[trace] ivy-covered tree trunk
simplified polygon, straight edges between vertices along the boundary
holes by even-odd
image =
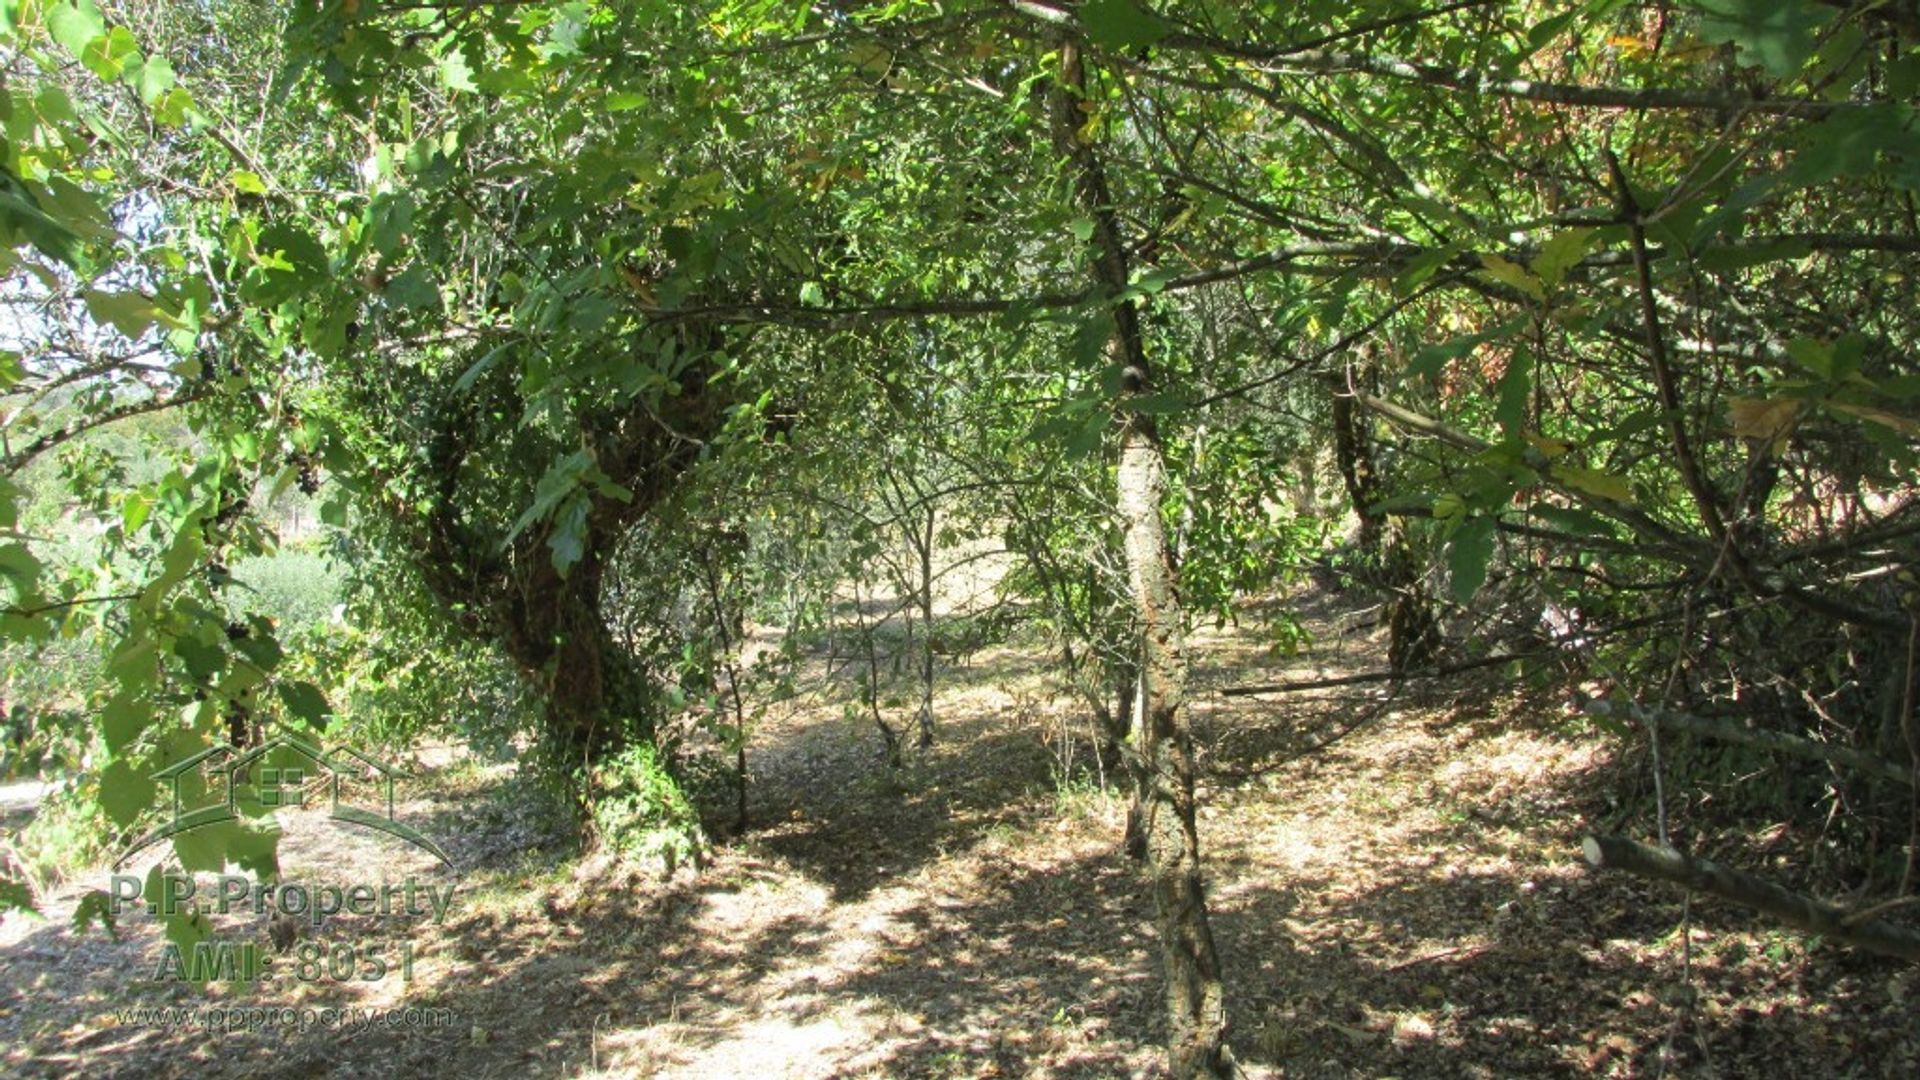
[[[1108,341],[1109,358],[1122,372],[1120,401],[1116,402],[1120,443],[1116,485],[1129,587],[1140,634],[1140,691],[1135,705],[1136,807],[1130,823],[1144,852],[1162,950],[1169,1069],[1176,1079],[1238,1075],[1227,1041],[1224,987],[1206,903],[1197,828],[1192,744],[1186,699],[1187,663],[1171,545],[1162,509],[1167,493],[1167,470],[1155,417],[1134,405],[1154,385],[1135,302],[1119,298],[1112,306],[1113,331]],[[1092,257],[1096,287],[1120,298],[1129,284],[1128,252],[1099,157],[1080,131],[1080,102],[1086,98],[1086,78],[1077,44],[1061,42],[1059,75],[1051,92],[1051,129],[1056,149],[1069,164],[1080,210],[1093,220]]]
[[[1414,556],[1404,520],[1376,509],[1382,497],[1382,484],[1366,420],[1348,388],[1337,378],[1331,380],[1331,424],[1337,464],[1359,524],[1357,541],[1372,583],[1387,594],[1390,669],[1401,672],[1430,663],[1438,640],[1438,628],[1430,599],[1422,586],[1420,568]],[[1372,382],[1373,368],[1370,360],[1350,376],[1363,385]]]
[[[631,735],[644,735],[652,696],[650,684],[630,654],[613,639],[602,610],[602,557],[615,541],[594,539],[579,562],[564,576],[556,572],[541,543],[530,554],[533,562],[522,582],[501,596],[491,617],[495,635],[525,677],[543,693],[545,728],[553,749],[568,763],[582,765],[620,749]]]
[[[689,375],[677,396],[623,413],[582,415],[578,438],[598,473],[628,497],[582,492],[583,508],[570,515],[562,509],[503,543],[486,523],[471,520],[465,509],[481,495],[462,485],[473,480],[467,459],[489,440],[512,440],[513,431],[489,431],[485,418],[517,417],[513,385],[507,379],[489,379],[451,397],[438,416],[428,467],[438,493],[416,541],[425,582],[467,631],[498,644],[544,701],[544,733],[550,749],[567,765],[585,765],[651,733],[655,695],[650,680],[613,634],[604,613],[602,589],[605,565],[631,525],[670,493],[676,480],[695,460],[696,439],[708,437],[718,428],[719,413],[695,376]]]

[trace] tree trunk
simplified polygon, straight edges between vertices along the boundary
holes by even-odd
[[[936,532],[935,509],[931,502],[926,502],[923,519],[917,513],[912,522],[918,575],[917,592],[923,633],[920,645],[920,679],[922,700],[917,716],[919,727],[918,749],[931,748],[935,741],[933,702],[935,673],[933,591],[934,585],[933,554]]]
[[[1152,385],[1137,309],[1130,299],[1113,303],[1109,357],[1123,372],[1117,408],[1120,444],[1116,483],[1130,593],[1141,634],[1141,674],[1135,737],[1138,754],[1138,822],[1162,948],[1170,1073],[1177,1079],[1238,1075],[1225,1039],[1224,987],[1206,905],[1196,821],[1193,754],[1186,701],[1187,661],[1168,530],[1161,509],[1167,490],[1167,467],[1154,417],[1132,406]],[[1099,158],[1081,135],[1079,102],[1085,98],[1085,75],[1076,43],[1061,41],[1059,74],[1050,96],[1055,149],[1071,163],[1080,209],[1094,220],[1092,253],[1096,286],[1117,298],[1128,286],[1127,252]]]
[[[656,695],[650,679],[616,639],[604,616],[601,591],[605,562],[636,519],[664,498],[695,456],[687,435],[707,435],[719,427],[720,410],[705,393],[697,367],[684,376],[670,424],[648,412],[583,416],[578,434],[608,478],[631,492],[631,500],[594,499],[579,537],[581,556],[563,573],[552,564],[551,523],[524,530],[503,549],[501,537],[465,513],[475,494],[463,487],[469,456],[488,443],[513,436],[488,429],[487,417],[517,416],[517,390],[502,364],[497,373],[468,389],[450,391],[437,418],[428,467],[437,489],[432,511],[419,520],[413,539],[424,581],[464,630],[497,643],[544,700],[544,733],[549,746],[566,766],[585,765],[636,738],[650,737]]]
[[[1224,1045],[1224,990],[1205,900],[1197,829],[1191,737],[1186,699],[1187,662],[1165,524],[1160,509],[1166,493],[1165,461],[1151,417],[1133,412],[1125,420],[1118,473],[1118,496],[1125,532],[1125,551],[1131,587],[1143,634],[1141,694],[1136,709],[1141,722],[1136,735],[1144,769],[1141,787],[1141,834],[1160,925],[1170,1036],[1170,1068],[1175,1077],[1232,1075],[1231,1056]]]
[[[1405,672],[1431,663],[1439,635],[1431,603],[1422,586],[1419,564],[1414,557],[1404,521],[1375,509],[1382,497],[1382,485],[1364,415],[1346,386],[1337,379],[1331,380],[1331,409],[1336,459],[1349,499],[1359,521],[1358,543],[1374,585],[1387,593],[1389,636],[1389,668]],[[1366,362],[1351,376],[1362,385],[1372,382],[1371,362]]]
[[[563,578],[552,566],[543,537],[524,547],[531,567],[517,585],[497,598],[492,618],[496,639],[530,682],[544,692],[545,729],[554,750],[570,765],[583,765],[620,749],[634,735],[645,736],[652,696],[650,682],[609,631],[601,606],[602,548],[612,544],[590,536],[585,555]]]

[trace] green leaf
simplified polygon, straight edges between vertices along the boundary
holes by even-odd
[[[139,60],[139,47],[126,27],[117,26],[110,29],[105,35],[94,38],[81,53],[81,60],[94,74],[104,80],[114,80],[127,73],[132,63]]]
[[[284,657],[284,652],[276,639],[257,630],[234,642],[232,646],[255,666],[265,672],[270,672],[276,668]]]
[[[123,827],[131,826],[152,803],[157,786],[152,777],[136,771],[129,759],[117,758],[106,766],[100,773],[98,799],[103,810],[114,824]]]
[[[132,744],[153,718],[152,710],[138,695],[123,691],[109,699],[99,715],[99,726],[109,755],[117,757],[122,751]]]
[[[84,933],[97,922],[113,940],[119,940],[111,899],[104,890],[90,889],[82,896],[76,905],[72,916],[71,929],[76,934]]]
[[[52,38],[77,59],[81,58],[88,45],[106,32],[104,20],[92,0],[78,0],[77,3],[56,5],[48,11],[46,18],[47,27]]]
[[[190,676],[197,682],[205,683],[221,670],[225,663],[225,653],[223,649],[189,637],[183,637],[175,642],[172,650],[184,663]]]
[[[1584,14],[1580,8],[1574,7],[1564,12],[1548,17],[1537,23],[1528,30],[1528,44],[1535,53],[1560,36],[1573,19]]]
[[[0,158],[0,241],[12,242],[16,233],[44,254],[77,269],[87,260],[84,243],[74,228],[43,209],[38,200],[7,168],[4,160]]]
[[[15,910],[38,913],[34,905],[32,892],[25,880],[7,876],[0,876],[0,914]],[[90,895],[83,896],[75,911],[75,932],[83,932],[86,926],[79,922],[83,911],[89,908]]]
[[[230,820],[195,825],[172,836],[172,846],[183,870],[192,873],[218,873],[224,871],[228,862],[226,852],[229,836],[238,830],[238,823]]]
[[[1531,356],[1524,352],[1516,352],[1508,364],[1496,388],[1497,398],[1494,414],[1496,422],[1512,436],[1524,429],[1533,388],[1532,370],[1533,364]]]
[[[1080,7],[1079,16],[1089,39],[1099,46],[1118,51],[1130,51],[1154,45],[1167,36],[1171,29],[1158,16],[1146,10],[1135,0],[1088,0]]]
[[[1536,300],[1545,300],[1545,290],[1541,280],[1526,268],[1499,255],[1483,253],[1480,257],[1481,264],[1490,275],[1500,282],[1516,289]]]
[[[1700,269],[1717,272],[1730,272],[1772,262],[1797,260],[1804,257],[1812,248],[1804,238],[1790,238],[1773,242],[1752,244],[1725,244],[1707,248],[1695,256],[1695,263]]]
[[[277,823],[269,818],[258,823],[231,819],[195,826],[174,836],[172,844],[183,868],[193,872],[219,873],[231,866],[237,866],[258,876],[270,875],[277,871],[277,845],[281,832]]]
[[[454,389],[456,393],[464,393],[472,388],[483,375],[500,359],[510,352],[512,343],[500,345],[489,351],[465,371],[455,382]]]
[[[584,483],[589,471],[596,472],[591,451],[583,449],[557,459],[545,472],[536,486],[534,501],[517,519],[506,538],[506,543],[510,543],[532,524],[547,518]]]
[[[423,265],[416,263],[389,282],[383,294],[387,300],[399,308],[427,315],[438,314],[442,309],[442,297],[431,275]]]
[[[1406,369],[1407,377],[1434,377],[1451,361],[1469,355],[1482,344],[1515,332],[1526,325],[1528,317],[1523,315],[1491,329],[1457,337],[1440,344],[1426,346],[1418,350]]]
[[[584,491],[577,491],[563,505],[555,517],[548,541],[553,567],[564,578],[571,568],[584,557],[588,515],[590,507],[589,498]]]
[[[1826,402],[1827,408],[1832,411],[1876,424],[1907,437],[1920,436],[1920,420],[1899,415],[1882,408],[1835,400]]]
[[[156,103],[152,105],[155,121],[166,127],[178,127],[183,126],[193,111],[193,99],[191,94],[183,88],[175,87],[170,90]]]
[[[1625,478],[1596,470],[1565,464],[1555,464],[1550,467],[1549,474],[1552,479],[1568,487],[1586,494],[1622,503],[1633,503],[1631,487]]]
[[[323,692],[309,681],[282,681],[276,683],[275,692],[290,715],[300,719],[313,729],[319,731],[326,729],[331,710]]]
[[[852,63],[870,78],[875,80],[884,79],[892,72],[894,65],[894,53],[883,45],[869,41],[860,41],[852,44],[848,50],[848,56]]]
[[[226,857],[229,862],[260,879],[274,878],[278,874],[277,846],[282,831],[277,822],[270,820],[249,824],[237,823],[234,833],[228,837]]]
[[[264,273],[254,292],[253,299],[264,304],[278,304],[303,290],[326,282],[330,277],[327,251],[311,234],[302,229],[286,224],[277,224],[262,231],[256,246]]]
[[[1190,404],[1184,396],[1172,391],[1140,395],[1126,399],[1126,407],[1136,413],[1146,415],[1164,415],[1178,412],[1188,408]]]
[[[151,107],[173,89],[176,82],[176,74],[165,57],[149,57],[141,68],[136,78],[136,88],[142,101]]]
[[[473,72],[462,51],[453,48],[439,62],[438,71],[442,83],[447,89],[458,92],[478,92],[478,87],[473,80]]]
[[[1685,6],[1701,12],[1700,37],[1711,44],[1733,42],[1741,63],[1758,66],[1777,79],[1794,75],[1816,49],[1820,34],[1835,14],[1805,0],[1685,0]]]
[[[74,109],[71,99],[62,88],[56,85],[46,85],[33,98],[35,107],[44,123],[56,126],[66,126],[78,124],[80,119]]]
[[[1131,290],[1144,295],[1153,295],[1159,293],[1178,276],[1173,270],[1157,267],[1136,275]]]
[[[165,936],[179,951],[181,957],[192,957],[196,946],[207,940],[211,936],[212,928],[205,914],[196,909],[162,915]],[[202,984],[212,976],[202,967],[192,967],[188,977]],[[186,865],[183,859],[183,868],[190,871],[195,868]]]
[[[1402,296],[1410,294],[1429,279],[1441,268],[1464,251],[1464,247],[1458,243],[1431,249],[1409,260],[1405,268],[1394,282],[1395,291]]]
[[[1825,380],[1832,380],[1835,376],[1834,346],[1831,342],[1808,336],[1798,336],[1787,342],[1785,349],[1789,356],[1802,367]]]
[[[1783,182],[1798,186],[1821,186],[1839,176],[1864,177],[1872,174],[1883,154],[1896,153],[1911,154],[1920,149],[1920,136],[1915,133],[1915,114],[1911,108],[1886,103],[1839,111],[1804,131],[1803,147],[1790,166],[1780,174]]]
[[[1454,530],[1448,545],[1448,560],[1452,593],[1460,603],[1468,603],[1484,584],[1494,547],[1495,522],[1491,517],[1477,517],[1464,522]]]
[[[1549,287],[1558,285],[1572,267],[1578,264],[1590,248],[1597,232],[1590,228],[1570,228],[1557,233],[1545,243],[1530,264],[1530,271]]]
[[[1586,510],[1575,507],[1563,507],[1542,503],[1529,508],[1532,514],[1570,533],[1603,537],[1611,537],[1617,535],[1615,528],[1608,520]]]
[[[146,297],[134,292],[112,293],[88,289],[83,296],[90,315],[97,323],[112,326],[132,342],[144,337],[153,324],[158,314],[152,302]]]
[[[0,575],[10,579],[13,588],[18,595],[28,594],[36,588],[43,566],[41,562],[23,543],[10,542],[0,546]]]

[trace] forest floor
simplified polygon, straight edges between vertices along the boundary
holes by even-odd
[[[336,827],[317,811],[283,813],[282,867],[286,880],[458,883],[446,919],[336,915],[309,941],[383,942],[412,951],[411,980],[299,982],[282,953],[263,982],[198,989],[153,979],[162,939],[146,915],[124,916],[116,938],[66,925],[79,894],[105,885],[106,870],[79,876],[44,899],[45,921],[9,916],[0,930],[0,1072],[23,1075],[238,1076],[1122,1077],[1160,1075],[1162,1024],[1151,906],[1119,844],[1125,805],[1089,779],[1079,712],[1050,690],[1039,651],[995,648],[941,674],[938,743],[894,771],[881,762],[873,729],[844,715],[851,685],[831,683],[773,709],[751,748],[751,830],[672,876],[569,851],[504,768],[427,757],[399,814],[446,845],[454,870],[389,837]],[[1238,1056],[1254,1075],[1321,1077],[1920,1076],[1920,981],[1909,967],[1808,942],[1713,900],[1695,900],[1687,923],[1680,893],[1583,867],[1577,844],[1597,824],[1644,837],[1651,826],[1629,797],[1639,765],[1579,719],[1564,692],[1519,692],[1496,669],[1409,684],[1390,698],[1378,683],[1262,698],[1220,696],[1224,685],[1377,670],[1380,642],[1335,630],[1354,600],[1314,593],[1299,599],[1317,644],[1292,658],[1265,648],[1254,619],[1192,640],[1210,894]],[[412,1026],[278,1022],[220,1032],[128,1015],[127,1007],[373,1008]],[[270,944],[261,916],[216,918],[218,935]],[[1796,840],[1773,836],[1784,867]],[[10,831],[31,810],[7,810]]]

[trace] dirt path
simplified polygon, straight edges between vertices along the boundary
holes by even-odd
[[[226,1004],[440,1008],[452,1022],[429,1028],[264,1028],[220,1034],[126,1023],[121,1006],[199,1002],[192,992],[143,980],[160,946],[151,923],[131,919],[118,942],[64,929],[73,891],[54,899],[47,924],[8,919],[0,946],[0,1069],[27,1075],[541,1076],[820,1077],[1158,1076],[1158,984],[1150,914],[1130,864],[1116,851],[1123,807],[1082,781],[1060,783],[1065,704],[1044,698],[1034,656],[1001,649],[943,677],[940,745],[897,773],[880,764],[871,730],[845,720],[834,693],[778,714],[753,748],[755,829],[703,870],[664,881],[595,859],[571,860],[498,771],[447,771],[405,808],[453,850],[461,894],[448,921],[339,922],[322,934],[407,942],[417,955],[412,981],[213,990]],[[1517,700],[1494,678],[1426,685],[1388,702],[1366,686],[1266,701],[1221,698],[1207,689],[1270,675],[1296,678],[1373,668],[1379,643],[1332,633],[1338,603],[1314,610],[1320,646],[1284,662],[1265,656],[1250,629],[1202,636],[1196,713],[1208,783],[1203,835],[1240,1056],[1260,1076],[1658,1075],[1820,1075],[1909,1076],[1920,1070],[1911,972],[1783,936],[1721,905],[1695,908],[1692,991],[1680,982],[1679,896],[1581,869],[1576,842],[1621,775],[1599,736],[1568,723],[1560,700]],[[288,826],[287,872],[346,864],[400,879],[433,872],[382,839],[350,841],[325,821]]]

